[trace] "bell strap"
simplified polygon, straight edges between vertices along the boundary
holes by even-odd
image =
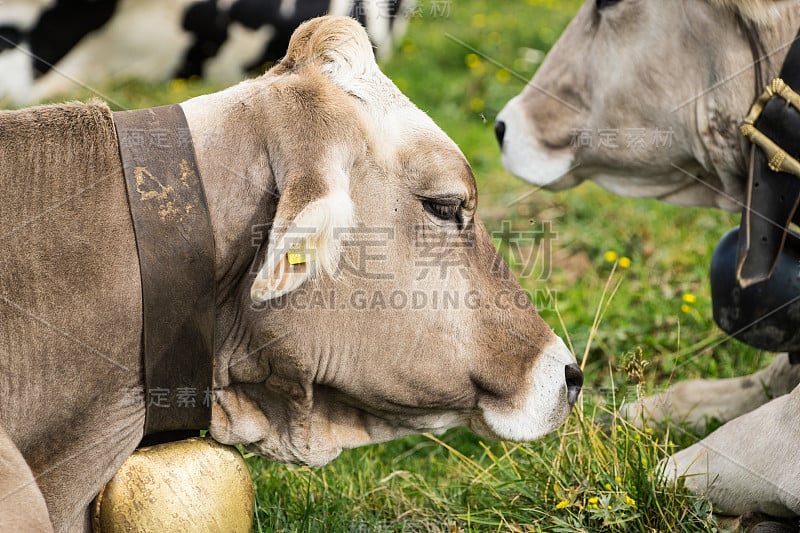
[[[741,133],[752,142],[748,177],[747,206],[742,217],[737,256],[737,280],[742,288],[770,279],[785,243],[790,224],[797,221],[800,196],[800,99],[800,33],[795,38],[780,72],[780,77],[771,81],[762,95],[758,97],[741,127]]]

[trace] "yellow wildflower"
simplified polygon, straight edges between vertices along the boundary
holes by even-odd
[[[610,483],[606,483],[604,486],[605,489],[609,491],[612,490],[612,487]]]
[[[170,90],[173,92],[179,92],[185,90],[187,85],[185,79],[178,78],[173,80],[170,84]]]
[[[470,110],[476,113],[483,112],[485,103],[483,99],[479,97],[475,97],[470,100],[469,105]]]
[[[569,504],[570,503],[566,500],[562,500],[558,502],[555,507],[557,509],[562,509],[568,506]]]
[[[635,507],[636,505],[636,503],[634,499],[627,495],[626,495],[625,499],[625,503],[628,505]]]
[[[685,293],[684,295],[683,293],[682,299],[685,303],[689,304],[696,303],[697,301],[697,297],[693,294],[689,293]]]
[[[619,484],[622,482],[622,478],[618,476],[615,477],[615,481],[618,485]]]
[[[632,263],[631,259],[627,257],[621,257],[619,260],[619,266],[624,269],[626,269],[630,267]]]
[[[472,26],[476,28],[482,28],[486,26],[486,15],[482,13],[479,13],[472,16]]]
[[[507,83],[511,80],[511,75],[509,71],[505,69],[501,69],[497,71],[496,76],[497,80],[501,83]]]
[[[618,258],[618,254],[614,251],[608,250],[604,255],[604,259],[608,262],[615,262]]]
[[[588,499],[588,503],[592,505],[593,505],[597,504],[599,500],[598,499],[597,497],[592,497]]]
[[[481,57],[474,53],[469,53],[465,58],[465,62],[467,66],[471,69],[478,68],[481,64]]]
[[[680,308],[681,312],[687,314],[691,313],[692,309],[689,305],[685,304],[682,304]]]

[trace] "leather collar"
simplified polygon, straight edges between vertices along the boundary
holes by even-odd
[[[113,113],[138,252],[142,290],[143,332],[144,399],[146,407],[144,436],[171,431],[208,429],[211,415],[215,312],[215,247],[208,207],[187,122],[180,104],[154,108]]]
[[[742,132],[753,144],[751,145],[746,208],[743,212],[737,258],[737,276],[740,286],[744,287],[767,280],[771,277],[785,245],[790,224],[800,222],[798,207],[800,200],[800,134],[800,94],[800,33],[790,48],[781,70],[780,77],[769,84],[766,91],[756,101],[742,127]]]

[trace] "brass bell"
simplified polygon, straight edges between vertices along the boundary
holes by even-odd
[[[137,449],[125,462],[113,478],[104,487],[94,502],[93,517],[93,529],[97,533],[191,531],[196,532],[225,532],[248,533],[252,530],[254,507],[254,489],[247,465],[236,448],[220,444],[210,438],[200,437]]]

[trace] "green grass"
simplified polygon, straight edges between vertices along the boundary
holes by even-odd
[[[504,227],[525,232],[548,221],[555,233],[549,262],[520,282],[535,295],[542,315],[569,342],[580,359],[585,357],[586,385],[582,403],[561,431],[528,446],[485,442],[464,430],[451,431],[439,439],[425,435],[349,451],[324,468],[312,469],[273,464],[255,457],[248,458],[258,492],[256,531],[714,531],[709,504],[677,488],[661,487],[651,468],[663,457],[699,438],[684,428],[655,432],[636,430],[613,414],[621,401],[662,389],[675,380],[697,377],[728,377],[751,372],[769,362],[770,356],[724,339],[712,321],[707,271],[713,246],[725,231],[738,223],[734,215],[711,210],[681,209],[651,201],[619,199],[590,184],[558,194],[537,191],[503,171],[492,130],[495,114],[523,87],[580,3],[575,0],[517,0],[513,2],[453,0],[448,14],[431,15],[433,0],[418,0],[422,9],[385,71],[418,106],[430,114],[461,147],[473,165],[479,183],[481,215],[510,260],[515,256],[499,234]],[[102,91],[121,107],[140,107],[175,102],[216,88],[197,82],[154,85],[120,81]],[[523,275],[525,263],[514,260],[511,267]],[[531,242],[524,251],[535,251],[541,243]]]

